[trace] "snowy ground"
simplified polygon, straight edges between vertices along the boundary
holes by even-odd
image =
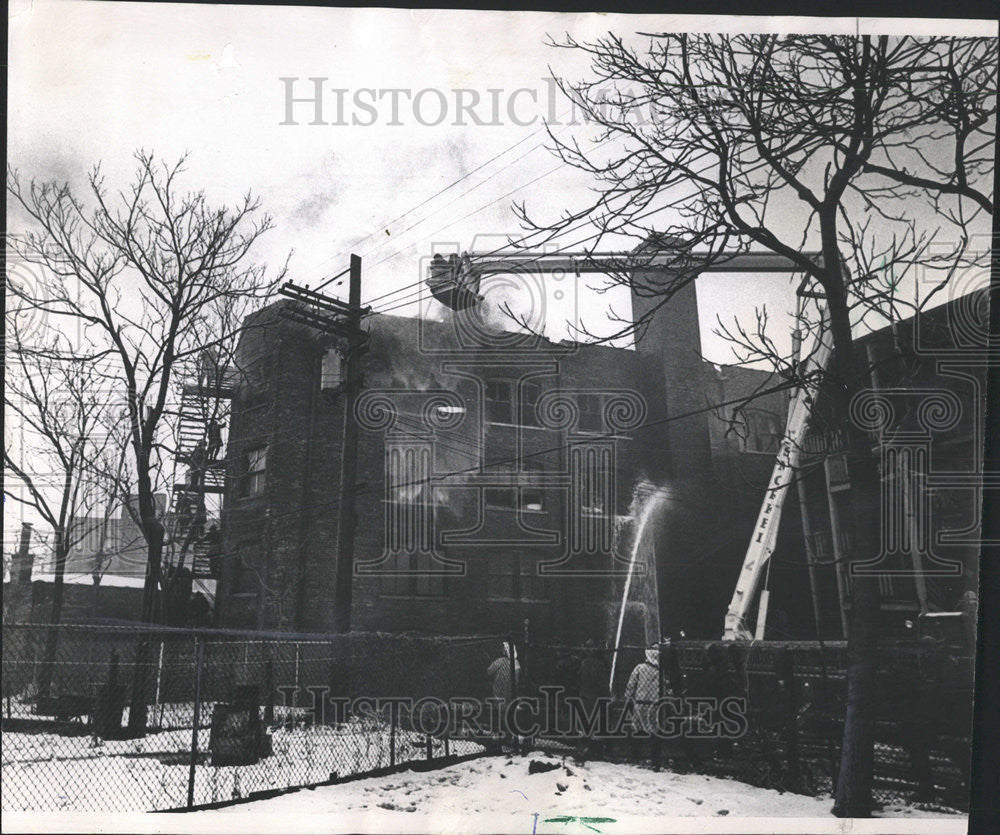
[[[13,810],[140,812],[181,807],[186,804],[190,757],[191,729],[156,732],[138,740],[98,740],[96,744],[86,735],[72,737],[46,733],[2,733],[2,809]],[[347,775],[370,771],[390,765],[389,728],[380,724],[348,722],[337,728],[324,726],[278,727],[271,734],[273,754],[254,765],[215,767],[205,759],[196,766],[194,803],[203,804],[232,800],[256,792],[327,781],[332,773]],[[398,730],[395,741],[397,762],[426,759],[424,735]],[[482,750],[480,745],[454,739],[448,748],[451,754],[473,753]],[[199,751],[208,752],[209,730],[199,730]],[[434,755],[444,754],[442,741],[434,740]]]
[[[394,775],[293,792],[274,798],[195,813],[115,817],[80,814],[7,816],[6,825],[34,831],[263,832],[501,832],[574,835],[598,833],[686,832],[797,833],[965,833],[966,816],[937,814],[910,808],[883,809],[883,819],[845,822],[832,817],[830,798],[812,798],[748,786],[737,782],[693,774],[657,773],[645,767],[592,762],[580,767],[567,759],[534,753],[526,757],[482,757],[447,768],[423,772],[406,771]],[[531,761],[555,765],[549,772],[528,773]]]
[[[258,822],[271,817],[288,821],[295,815],[296,825],[322,820],[330,831],[431,831],[448,832],[487,831],[561,833],[664,831],[663,820],[670,817],[729,818],[822,818],[830,820],[831,799],[809,797],[753,787],[738,782],[699,775],[658,772],[636,766],[593,761],[580,767],[568,759],[535,754],[524,757],[485,757],[440,770],[423,773],[408,772],[293,793],[267,800],[196,814],[199,825],[212,818],[222,827],[229,827],[228,815],[251,816]],[[895,818],[892,831],[905,831],[898,826],[906,819],[937,818],[936,824],[954,822],[956,831],[964,829],[964,815],[949,816],[905,808],[883,810],[882,815]],[[531,761],[558,765],[555,769],[540,773],[528,773]]]

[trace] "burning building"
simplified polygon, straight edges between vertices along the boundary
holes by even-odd
[[[528,621],[533,636],[569,642],[612,636],[637,554],[658,597],[633,598],[644,616],[626,627],[635,641],[657,633],[718,638],[784,429],[789,395],[778,391],[756,399],[731,432],[732,404],[768,383],[764,372],[709,364],[701,356],[696,293],[692,283],[672,298],[634,349],[551,341],[535,333],[499,331],[483,319],[474,286],[461,287],[464,305],[441,321],[375,314],[367,317],[362,389],[353,414],[358,426],[351,626],[360,630],[498,634],[518,633]],[[241,382],[233,394],[222,516],[223,554],[216,613],[221,626],[323,632],[333,628],[345,411],[338,341],[286,316],[293,302],[277,302],[248,319],[237,357]],[[804,491],[789,495],[769,583],[775,600],[770,636],[814,638],[818,627],[828,637],[840,637],[850,602],[840,563],[822,556],[834,548],[836,521],[818,506],[836,481],[821,481],[814,465]],[[899,611],[949,605],[912,581],[896,582]],[[953,454],[973,462],[971,418],[951,429]],[[916,360],[932,377],[939,374],[929,355]],[[963,404],[977,406],[975,391],[956,393]],[[654,299],[633,297],[637,314]],[[975,558],[966,546],[957,560],[966,565]],[[437,284],[434,295],[459,292]]]
[[[736,572],[761,493],[731,479],[731,458],[746,458],[747,475],[762,487],[768,440],[766,426],[754,427],[749,440],[726,435],[715,409],[722,374],[732,387],[748,391],[765,378],[760,372],[714,366],[701,359],[694,286],[664,312],[671,320],[658,340],[636,350],[547,340],[535,334],[497,331],[472,308],[440,322],[374,314],[366,320],[368,342],[363,361],[364,387],[355,411],[359,422],[352,626],[356,629],[502,633],[521,629],[527,619],[534,633],[571,640],[605,632],[616,619],[633,549],[637,484],[665,486],[671,512],[659,514],[646,535],[656,542],[657,567],[680,573],[660,577],[661,608],[686,597],[699,576],[729,562]],[[282,317],[289,303],[280,301],[249,320],[237,358],[246,381],[234,397],[228,451],[229,468],[223,516],[225,558],[218,599],[220,621],[229,626],[315,630],[331,628],[344,416],[337,349],[323,334]],[[780,421],[787,397],[775,394],[769,404]]]

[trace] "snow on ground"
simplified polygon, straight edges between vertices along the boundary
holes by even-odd
[[[191,728],[153,733],[137,740],[99,740],[96,746],[89,735],[67,737],[55,734],[4,732],[2,742],[2,809],[15,810],[138,812],[183,807],[187,799],[191,735]],[[271,734],[273,754],[254,765],[217,767],[203,761],[196,766],[194,802],[200,804],[228,801],[255,792],[328,781],[332,773],[346,775],[374,770],[390,765],[389,728],[351,721],[337,728],[324,726],[276,727]],[[425,759],[424,735],[398,730],[395,741],[397,762]],[[450,743],[450,753],[463,754],[482,750],[474,743],[457,740]],[[199,751],[209,751],[209,729],[199,730]],[[439,757],[443,752],[442,743],[436,739],[434,753]]]
[[[409,771],[382,778],[373,778],[290,793],[279,797],[195,814],[199,827],[214,818],[221,827],[228,827],[227,815],[249,816],[258,823],[273,818],[307,826],[308,819],[324,821],[328,831],[399,832],[427,831],[446,832],[488,831],[558,833],[663,831],[663,819],[675,817],[746,818],[795,818],[818,817],[831,820],[831,799],[810,797],[749,786],[739,782],[700,775],[657,772],[639,766],[593,761],[581,766],[566,758],[535,754],[524,757],[484,757],[439,770],[421,773]],[[883,815],[899,818],[939,818],[938,823],[964,822],[964,815],[949,816],[905,808],[883,810]],[[543,773],[528,773],[531,761],[557,766]]]

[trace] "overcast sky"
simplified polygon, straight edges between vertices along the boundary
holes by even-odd
[[[485,250],[518,231],[510,203],[525,200],[531,210],[546,218],[585,197],[585,175],[561,165],[544,147],[543,118],[565,120],[569,105],[552,90],[551,74],[577,80],[588,75],[579,55],[544,45],[567,34],[584,41],[606,33],[680,29],[803,31],[821,26],[845,32],[918,30],[917,22],[604,15],[342,9],[36,1],[10,4],[9,161],[24,174],[79,182],[91,165],[102,160],[110,183],[127,182],[135,148],[150,149],[169,161],[189,150],[187,185],[206,189],[213,200],[230,203],[252,188],[276,222],[256,256],[278,265],[292,249],[291,278],[312,285],[345,267],[350,251],[363,255],[366,301],[419,280],[422,259],[437,249]],[[779,276],[715,276],[700,280],[703,349],[712,361],[732,360],[727,346],[709,333],[716,314],[745,311],[764,301],[776,309],[787,307],[789,281]],[[580,308],[588,327],[600,330],[608,302],[622,315],[630,314],[625,293],[598,296],[580,289]],[[937,21],[930,28],[957,34],[994,34],[987,24]],[[323,79],[323,125],[314,125],[315,107],[310,101],[292,103],[290,125],[288,97],[307,98],[314,94],[314,78]],[[566,310],[551,309],[549,327],[556,337]],[[413,305],[393,312],[415,316]],[[566,127],[585,140],[587,130]]]
[[[692,17],[299,8],[15,0],[9,6],[8,160],[23,176],[83,183],[90,167],[101,160],[110,185],[127,184],[133,171],[132,152],[141,147],[171,161],[190,151],[186,184],[218,203],[235,203],[248,189],[257,193],[276,224],[253,255],[278,266],[292,249],[291,278],[312,286],[346,267],[351,251],[363,255],[365,301],[420,281],[425,260],[436,250],[490,250],[518,231],[510,203],[524,201],[537,216],[549,217],[587,197],[588,179],[557,161],[544,147],[543,119],[554,120],[558,135],[587,141],[587,129],[564,127],[569,105],[552,89],[551,74],[575,80],[589,75],[579,54],[546,46],[548,38],[592,40],[611,30],[621,35],[645,31],[752,31],[927,32],[995,36],[996,26],[990,23]],[[732,361],[729,345],[710,334],[716,314],[751,314],[755,305],[767,303],[777,326],[792,297],[787,276],[709,275],[698,281],[703,353],[714,362]],[[599,296],[581,287],[576,297],[586,326],[600,332],[609,302],[621,316],[631,314],[626,293]],[[555,338],[567,336],[561,322],[572,311],[549,296],[548,331]],[[321,125],[310,101],[288,104],[288,97],[309,98],[315,77],[324,91]],[[417,315],[418,309],[408,290],[395,314]],[[22,220],[8,200],[11,232],[18,232]]]

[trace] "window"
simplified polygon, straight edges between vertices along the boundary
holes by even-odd
[[[232,596],[256,596],[259,591],[260,585],[257,573],[254,569],[248,567],[241,562],[237,561],[234,572]]]
[[[520,503],[520,509],[530,511],[539,512],[544,510],[544,496],[541,488],[533,485],[519,487]]]
[[[746,409],[744,416],[746,431],[746,436],[743,443],[744,451],[777,454],[783,434],[780,419],[776,414],[764,410],[754,409]]]
[[[487,380],[485,387],[485,408],[487,421],[497,423],[513,423],[513,387],[511,381],[501,380]]]
[[[339,389],[343,382],[342,368],[343,364],[343,356],[340,346],[333,346],[326,351],[322,358],[320,384],[321,389],[333,391]]]
[[[537,462],[523,462],[521,471],[516,471],[510,463],[489,467],[489,474],[509,480],[510,486],[486,488],[485,493],[486,506],[495,508],[539,512],[544,510],[544,490],[538,485],[536,476],[543,470]]]
[[[440,573],[440,566],[435,562],[431,553],[423,552],[415,554],[399,554],[388,557],[385,563],[386,571],[380,578],[381,594],[386,595],[401,596],[440,597],[445,595],[444,575]]]
[[[260,567],[261,563],[259,544],[245,542],[237,546],[233,566],[231,595],[235,597],[256,597],[260,591],[261,585]]]
[[[257,496],[264,492],[266,476],[266,467],[267,449],[266,444],[246,450],[243,461],[243,475],[241,479],[241,496],[246,497]]]
[[[508,552],[493,554],[489,559],[487,574],[487,598],[494,599],[536,600],[546,599],[544,578],[538,574],[536,561],[527,557],[522,551]]]
[[[599,433],[604,431],[602,400],[601,395],[590,393],[584,393],[577,396],[577,403],[579,410],[578,430],[582,432]]]
[[[536,407],[541,394],[541,388],[538,383],[528,382],[523,382],[520,387],[520,425],[525,426],[537,426],[539,425]]]
[[[541,395],[541,386],[533,382],[516,382],[508,380],[487,380],[485,386],[485,405],[486,421],[495,423],[514,424],[525,426],[539,426],[535,407]]]

